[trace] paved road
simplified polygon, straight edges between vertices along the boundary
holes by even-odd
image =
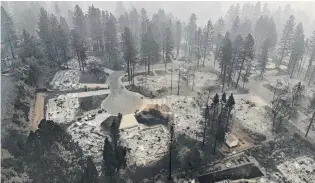
[[[110,95],[102,102],[101,107],[111,114],[118,114],[119,112],[123,114],[128,114],[133,113],[142,106],[142,102],[141,95],[136,93],[131,92],[124,88],[122,85],[121,81],[119,80],[121,76],[123,76],[125,72],[123,71],[114,71],[113,73],[109,75],[106,82],[109,86],[111,91]]]

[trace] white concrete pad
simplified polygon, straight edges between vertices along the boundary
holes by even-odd
[[[95,96],[99,95],[110,94],[110,90],[108,89],[104,90],[98,90],[94,91],[82,92],[77,93],[77,94],[79,98],[84,97]]]

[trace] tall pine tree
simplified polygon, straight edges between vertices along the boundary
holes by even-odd
[[[10,50],[12,58],[15,59],[15,54],[16,40],[17,38],[15,32],[13,22],[11,17],[3,7],[1,5],[1,41],[7,45],[5,46],[8,46]]]
[[[206,57],[209,56],[212,50],[213,46],[212,43],[213,45],[213,32],[214,34],[213,26],[211,20],[208,20],[206,27],[203,30],[203,46],[202,50],[203,54],[203,65],[204,67],[204,62]]]
[[[226,78],[228,71],[228,67],[231,61],[232,57],[232,44],[230,39],[230,35],[229,32],[226,32],[224,39],[223,37],[222,43],[220,49],[221,55],[219,59],[220,61],[221,74],[222,82],[222,91],[224,91],[225,84],[226,80]]]
[[[176,22],[175,35],[175,41],[176,53],[176,57],[180,56],[179,55],[179,50],[182,37],[182,26],[180,21],[178,21]]]
[[[250,64],[254,58],[254,47],[255,43],[253,38],[251,34],[248,34],[248,35],[245,39],[241,55],[239,64],[240,64],[238,68],[238,75],[235,87],[236,89],[238,86],[239,81],[242,74],[242,72],[247,73],[248,73],[248,69],[250,68],[251,64]]]
[[[284,58],[289,55],[292,42],[292,37],[294,33],[295,21],[295,19],[293,15],[291,15],[284,26],[284,28],[282,32],[282,36],[279,43],[279,56],[280,54],[279,61],[279,65],[281,65]]]
[[[292,39],[291,53],[289,63],[290,78],[292,78],[299,61],[301,61],[305,49],[304,46],[304,31],[302,23],[299,23],[296,27],[295,32]]]

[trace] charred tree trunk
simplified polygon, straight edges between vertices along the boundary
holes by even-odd
[[[149,55],[148,60],[148,75],[150,72],[150,59],[151,59]]]
[[[205,115],[204,119],[205,117],[204,124],[203,139],[203,145],[204,147],[205,143],[206,130],[208,118],[209,107],[208,106],[208,100],[205,102],[207,102],[205,111]]]
[[[230,116],[231,110],[233,109],[229,108],[228,111],[227,122],[226,123],[225,132],[227,132],[229,124]]]
[[[222,93],[224,90],[225,85],[225,81],[226,75],[227,66],[225,63],[224,68],[223,74],[222,87]]]
[[[63,50],[64,54],[63,52],[64,56],[64,61],[66,65],[67,69],[69,69],[68,64],[66,52],[66,49]]]
[[[193,77],[192,86],[192,92],[194,90],[194,86],[195,82],[194,81],[195,77],[195,73],[193,73]]]
[[[177,95],[179,95],[180,83],[180,67],[179,69],[178,82],[178,88]]]
[[[12,56],[13,59],[15,59],[15,57],[14,53],[11,39],[9,39],[9,43]]]
[[[315,65],[312,72],[312,73],[309,79],[308,86],[310,86],[310,84],[313,79],[315,72]]]
[[[314,120],[315,115],[315,111],[314,111],[312,116],[310,120],[310,124],[309,125],[307,131],[305,135],[306,138],[308,134]]]
[[[172,148],[173,140],[174,132],[173,125],[171,125],[170,134],[171,132],[170,136],[170,140],[169,155],[169,173],[168,180],[171,180],[172,170],[171,171],[172,165]]]
[[[216,110],[216,106],[217,105],[213,106],[213,112],[212,119],[211,130],[211,134],[213,134],[214,130],[215,116]]]
[[[231,80],[232,80],[233,68],[235,62],[236,56],[234,56],[231,67],[229,68],[231,68],[229,73],[228,80],[229,78],[228,82],[228,86],[230,86]]]
[[[76,48],[77,58],[78,56],[79,69],[81,72],[81,59],[78,48]]]
[[[236,89],[238,86],[239,80],[241,75],[241,71],[242,71],[244,65],[245,59],[243,59],[241,66],[239,70],[237,81],[235,87]]]
[[[279,65],[283,64],[282,63],[282,61],[284,57],[285,49],[286,49],[285,47],[282,51],[281,56],[279,60]],[[285,42],[285,44],[286,44],[286,43]]]
[[[146,70],[147,66],[147,61],[145,57],[144,60],[144,65],[145,63],[144,68],[144,72],[148,71]]]
[[[127,61],[127,67],[128,79],[129,85],[131,80],[130,75],[130,67],[129,58]]]
[[[312,61],[310,59],[307,70],[304,77],[304,82],[306,80],[309,73],[311,69],[312,65]]]
[[[217,142],[217,138],[215,136],[214,141],[213,154],[216,154],[216,150]]]
[[[291,64],[293,64],[291,70],[290,78],[294,77],[293,76],[293,75],[297,61],[295,61]]]
[[[171,95],[172,93],[172,81],[173,73],[173,69],[171,69]]]

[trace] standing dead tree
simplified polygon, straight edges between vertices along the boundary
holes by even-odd
[[[179,68],[178,81],[178,86],[177,95],[179,95],[180,85],[180,79],[181,75],[180,70],[180,66]]]
[[[173,144],[174,132],[174,124],[172,124],[170,128],[170,138],[169,153],[169,174],[168,179],[171,180],[172,170],[171,172],[172,164],[172,151],[173,147],[172,149]]]
[[[310,118],[310,122],[306,132],[305,137],[307,137],[310,130],[314,121],[315,115],[315,94],[313,94],[313,96],[308,107],[308,109],[311,113],[312,111],[312,117]]]

